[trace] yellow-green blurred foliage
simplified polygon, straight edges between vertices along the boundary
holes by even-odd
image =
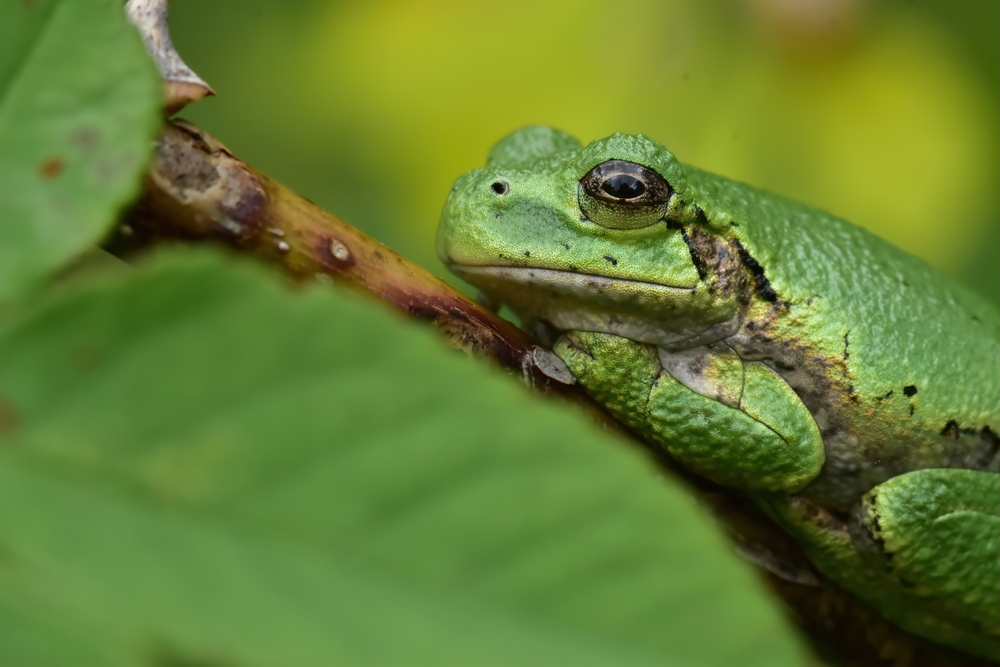
[[[646,134],[664,144],[683,161],[822,207],[866,227],[992,297],[1000,295],[1000,241],[998,237],[998,25],[1000,5],[996,0],[947,0],[908,2],[845,0],[619,0],[467,2],[440,0],[370,0],[363,2],[173,1],[173,36],[183,56],[219,93],[182,114],[202,124],[248,161],[437,273],[432,240],[440,208],[456,176],[483,163],[490,144],[525,124],[552,124],[587,141],[618,131]]]

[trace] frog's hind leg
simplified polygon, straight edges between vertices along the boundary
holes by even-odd
[[[930,602],[972,633],[991,638],[995,646],[1000,638],[1000,474],[960,469],[925,469],[897,476],[875,487],[855,506],[850,523],[851,538],[863,558],[878,568],[903,591]]]

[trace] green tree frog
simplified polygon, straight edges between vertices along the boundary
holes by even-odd
[[[619,134],[586,145],[550,127],[529,127],[511,134],[492,149],[486,166],[458,178],[443,212],[437,239],[438,254],[451,270],[515,313],[526,326],[548,342],[586,392],[637,433],[660,446],[689,470],[723,485],[745,490],[802,548],[818,570],[908,631],[978,655],[1000,659],[1000,316],[996,307],[867,231],[831,215],[678,162],[663,146],[644,136]]]

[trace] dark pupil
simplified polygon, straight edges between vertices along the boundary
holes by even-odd
[[[603,182],[601,187],[604,192],[613,197],[620,199],[630,199],[641,196],[646,190],[645,185],[638,179],[633,176],[625,174],[619,174],[609,178]]]

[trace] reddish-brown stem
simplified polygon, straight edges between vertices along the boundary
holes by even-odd
[[[367,293],[415,317],[432,321],[455,346],[484,356],[522,375],[534,387],[569,395],[583,393],[546,373],[536,362],[538,347],[525,333],[403,257],[234,157],[219,141],[185,121],[172,121],[166,126],[146,179],[145,195],[127,217],[125,230],[109,244],[114,252],[128,251],[157,238],[219,241],[278,266],[296,280],[328,279]]]

